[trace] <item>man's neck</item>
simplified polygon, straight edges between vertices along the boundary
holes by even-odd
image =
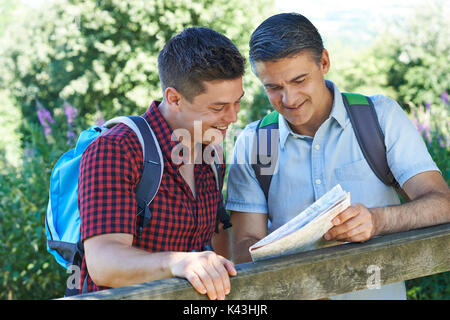
[[[158,108],[162,116],[165,120],[169,126],[169,128],[173,131],[179,128],[175,117],[169,108],[165,100],[164,100],[159,104]]]
[[[177,136],[177,129],[183,129],[188,130],[179,124],[179,120],[175,117],[174,113],[169,109],[164,99],[159,105],[159,109],[163,118],[164,118],[176,139],[181,138]],[[181,142],[185,147],[186,151],[190,153],[190,159],[185,163],[192,164],[197,163],[199,158],[200,160],[203,155],[203,149],[201,143],[195,143],[194,140],[195,137],[191,136],[189,141],[185,141],[184,136]],[[183,130],[179,133],[184,133],[187,132]]]

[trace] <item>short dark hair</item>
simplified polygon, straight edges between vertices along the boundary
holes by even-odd
[[[205,91],[203,83],[205,81],[222,80],[232,80],[243,76],[245,68],[245,59],[230,39],[223,35],[207,27],[191,27],[185,29],[170,40],[166,44],[159,54],[158,59],[158,70],[162,90],[164,91],[169,87],[173,87],[183,95],[187,99],[191,101],[199,94]]]
[[[254,71],[254,63],[258,61],[275,61],[282,58],[290,57],[304,50],[308,50],[312,53],[312,57],[318,65],[324,48],[322,39],[317,29],[307,18],[300,14],[296,13],[282,13],[270,17],[261,23],[251,35],[250,44],[250,51],[249,55],[251,64]]]

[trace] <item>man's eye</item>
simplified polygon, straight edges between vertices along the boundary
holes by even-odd
[[[270,86],[265,88],[267,89],[265,90],[273,92],[274,91],[278,91],[282,89],[282,87],[278,86]]]

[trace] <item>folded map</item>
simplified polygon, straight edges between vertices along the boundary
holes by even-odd
[[[285,224],[268,235],[250,247],[249,251],[253,261],[256,261],[273,257],[326,247],[343,243],[338,241],[327,241],[323,239],[324,234],[333,226],[332,219],[345,209],[350,206],[350,193],[344,192],[340,185],[336,185],[335,187],[321,197],[307,208]]]

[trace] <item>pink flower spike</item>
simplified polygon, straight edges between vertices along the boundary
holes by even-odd
[[[73,124],[73,119],[77,116],[78,112],[78,110],[69,103],[66,101],[64,101],[64,107],[65,113],[67,117],[68,124],[71,125]]]

